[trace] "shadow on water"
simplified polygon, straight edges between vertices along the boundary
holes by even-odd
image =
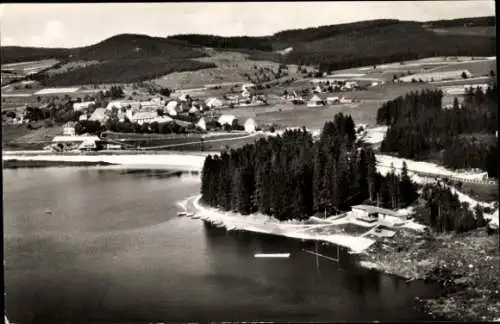
[[[433,317],[424,313],[415,299],[436,296],[441,293],[439,286],[418,281],[407,283],[401,278],[361,268],[355,255],[350,255],[346,249],[331,245],[317,244],[313,241],[305,241],[272,235],[252,233],[243,231],[229,231],[204,223],[206,243],[209,251],[219,251],[224,250],[235,255],[234,264],[245,263],[244,273],[253,279],[253,292],[258,294],[258,287],[265,287],[268,294],[273,295],[277,309],[283,309],[281,316],[268,308],[261,311],[261,317],[251,319],[260,320],[359,321],[440,320],[445,319]],[[290,253],[290,259],[255,259],[253,253]],[[212,254],[219,272],[223,271],[226,261],[217,261],[221,256],[219,252]],[[326,257],[313,255],[304,250],[315,252]],[[261,279],[264,273],[266,279]]]
[[[117,169],[105,168],[52,169],[5,171],[4,190],[4,234],[6,309],[8,318],[17,323],[56,323],[93,322],[112,323],[239,321],[392,321],[433,319],[415,309],[414,296],[424,297],[439,292],[433,286],[417,282],[409,284],[398,278],[368,271],[356,266],[355,257],[340,249],[340,263],[302,251],[316,249],[314,242],[236,231],[229,232],[186,217],[176,217],[177,202],[199,191],[199,176],[171,177],[170,171]],[[289,259],[255,259],[254,253],[290,253]],[[337,258],[337,247],[319,245],[318,254]],[[51,208],[52,214],[44,214],[44,208]]]

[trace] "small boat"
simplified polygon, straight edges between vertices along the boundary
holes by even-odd
[[[185,216],[188,214],[185,212],[179,212],[178,211],[177,216],[182,217],[180,216]]]
[[[47,209],[46,211],[45,209],[45,214],[52,214],[52,211]]]
[[[191,217],[194,219],[200,219],[200,216],[197,214],[191,214]]]
[[[253,257],[258,258],[288,258],[290,257],[290,253],[258,253],[253,255],[255,256]]]
[[[192,213],[186,213],[186,216],[189,217],[193,217],[194,214]]]

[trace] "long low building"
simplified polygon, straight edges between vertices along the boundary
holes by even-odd
[[[418,81],[422,80],[423,82],[427,82],[447,80],[459,79],[463,78],[464,73],[467,78],[472,77],[472,74],[467,70],[455,70],[451,71],[440,71],[425,73],[419,73],[398,78],[399,82],[412,82],[413,80]]]
[[[56,143],[60,143],[79,142],[83,142],[92,141],[97,142],[101,139],[97,136],[79,136],[75,135],[77,136],[55,136],[52,140],[52,142]]]

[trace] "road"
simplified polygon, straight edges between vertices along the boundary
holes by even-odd
[[[141,148],[141,150],[149,150],[162,149],[176,147],[188,145],[193,145],[200,144],[202,140],[197,140],[197,141],[182,143],[165,145],[150,147],[145,148]],[[254,133],[247,135],[238,137],[209,140],[203,140],[203,143],[210,143],[226,141],[237,140],[245,139],[254,137],[258,135],[260,133]]]

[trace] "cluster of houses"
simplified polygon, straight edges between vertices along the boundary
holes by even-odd
[[[311,81],[312,84],[316,86],[312,89],[313,93],[322,93],[329,92],[350,91],[361,88],[359,82],[354,80],[349,80],[337,79],[331,78],[333,79],[316,79]]]

